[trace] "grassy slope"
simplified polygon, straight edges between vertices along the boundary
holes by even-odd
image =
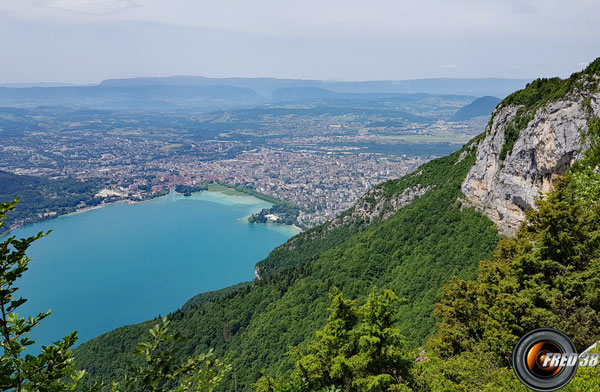
[[[478,260],[489,258],[498,241],[497,229],[487,218],[469,208],[464,208],[459,201],[461,183],[475,159],[475,148],[471,148],[463,161],[457,162],[462,150],[451,155],[425,164],[414,174],[380,185],[388,196],[400,193],[407,187],[419,184],[434,188],[383,222],[335,229],[327,232],[321,227],[301,234],[273,252],[261,265],[270,267],[263,280],[193,299],[181,310],[170,315],[174,328],[189,338],[182,351],[183,355],[198,353],[213,347],[218,355],[225,355],[234,366],[239,390],[250,390],[249,384],[257,379],[263,369],[270,374],[282,374],[290,369],[292,362],[285,354],[290,346],[302,344],[323,324],[326,316],[327,296],[333,286],[340,288],[349,297],[364,298],[373,285],[394,289],[409,300],[402,308],[400,325],[412,344],[420,344],[435,328],[435,320],[432,315],[433,304],[440,298],[440,288],[453,274],[463,278],[475,278]],[[113,378],[124,366],[138,339],[150,327],[148,322],[118,329],[81,345],[75,353],[78,366],[89,371],[91,379],[95,377]],[[232,380],[225,380],[224,390],[232,390]],[[229,339],[225,342],[224,331],[228,331]]]

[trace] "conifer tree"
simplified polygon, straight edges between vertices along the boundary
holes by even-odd
[[[305,351],[295,347],[290,353],[296,357],[296,367],[290,382],[278,384],[272,378],[264,376],[254,385],[256,392],[340,391],[357,392],[377,392],[405,390],[405,384],[400,382],[401,374],[408,375],[409,362],[406,358],[404,337],[395,326],[397,310],[395,305],[402,301],[393,291],[374,288],[364,305],[359,307],[357,301],[345,298],[339,291],[334,290],[330,297],[329,317],[322,329],[316,332],[315,337]]]

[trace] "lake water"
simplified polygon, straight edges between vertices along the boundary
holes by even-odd
[[[188,197],[172,194],[163,198],[136,204],[116,204],[93,210],[61,217],[15,230],[9,234],[19,238],[51,229],[52,233],[34,243],[27,254],[32,258],[29,269],[18,283],[20,290],[17,294],[29,299],[19,310],[19,315],[28,316],[52,308],[52,315],[46,319],[34,330],[32,337],[39,344],[48,344],[76,329],[79,333],[79,343],[120,326],[139,322],[176,310],[188,299],[201,292],[218,289],[253,278],[254,264],[267,256],[271,250],[298,232],[287,226],[249,224],[245,217],[271,204],[250,196],[231,196],[216,192],[201,192]]]

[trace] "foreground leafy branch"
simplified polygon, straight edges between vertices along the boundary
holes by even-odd
[[[0,244],[0,386],[0,390],[29,391],[55,391],[74,390],[86,372],[75,370],[71,350],[77,339],[77,333],[73,332],[69,335],[49,346],[43,346],[40,354],[36,356],[25,353],[26,349],[35,342],[27,336],[40,322],[51,314],[50,310],[40,313],[36,316],[26,318],[19,316],[16,310],[26,302],[25,298],[15,296],[18,290],[15,286],[16,281],[28,269],[28,265],[31,259],[26,256],[26,251],[33,242],[50,233],[41,233],[25,239],[16,239],[13,235]],[[0,230],[4,224],[6,213],[14,209],[19,199],[9,203],[0,203]]]

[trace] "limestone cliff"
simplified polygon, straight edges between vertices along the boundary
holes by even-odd
[[[584,135],[588,128],[588,119],[600,116],[600,93],[598,89],[600,76],[592,65],[599,66],[598,59],[585,71],[574,75],[568,80],[553,79],[536,81],[537,85],[511,95],[497,107],[483,137],[479,142],[476,162],[466,177],[461,188],[467,200],[497,224],[500,233],[512,236],[524,218],[524,211],[529,207],[534,207],[536,198],[551,190],[559,178],[573,163],[581,158],[588,145]]]

